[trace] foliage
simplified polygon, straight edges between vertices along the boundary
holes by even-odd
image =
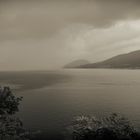
[[[101,119],[96,119],[95,117],[91,116],[80,116],[75,118],[70,126],[69,128],[68,126],[68,133],[70,137],[70,139],[75,140],[125,140],[135,140],[140,138],[139,135],[134,129],[131,125],[129,121],[125,118],[121,116],[114,113],[107,117],[105,117]]]
[[[9,116],[5,115],[7,116],[1,116],[0,119],[0,138],[1,138],[0,140],[27,140],[28,136],[29,138],[30,133],[25,130],[23,126],[22,121],[18,118],[14,116]]]
[[[22,97],[15,97],[12,93],[9,87],[5,87],[2,89],[1,87],[0,92],[0,115],[4,115],[8,114],[10,115],[14,114],[19,111],[19,107],[18,109],[19,104],[22,99]]]
[[[15,97],[12,93],[9,87],[5,87],[2,89],[1,87],[0,92],[0,140],[28,140],[27,137],[29,137],[29,132],[26,131],[23,126],[22,122],[19,118],[14,116],[15,113],[18,112],[19,108],[19,104],[22,99],[21,97]]]

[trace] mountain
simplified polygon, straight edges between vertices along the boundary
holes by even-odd
[[[127,68],[140,69],[140,50],[132,52],[126,54],[122,54],[111,58],[104,61],[103,61],[96,63],[92,63],[84,65],[79,66],[78,68]]]
[[[89,64],[89,61],[87,60],[77,60],[75,61],[74,61],[64,66],[64,68],[76,68],[82,66],[80,65],[84,65]]]

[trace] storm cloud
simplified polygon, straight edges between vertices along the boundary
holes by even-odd
[[[93,62],[99,61],[121,53],[123,53],[139,49],[140,43],[139,39],[140,39],[140,0],[23,0],[0,0],[0,64],[2,67],[2,69],[38,69],[57,68],[62,66],[66,63],[73,60],[81,58],[88,59]]]

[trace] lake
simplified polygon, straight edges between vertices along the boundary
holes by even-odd
[[[6,85],[11,87],[14,93],[18,96],[23,96],[23,100],[20,106],[20,111],[18,114],[22,119],[24,123],[24,126],[32,130],[40,130],[44,133],[53,135],[53,133],[57,134],[61,133],[74,117],[80,115],[93,115],[99,117],[108,115],[113,112],[121,114],[127,117],[133,124],[136,128],[140,129],[140,70],[127,70],[99,69],[79,69],[75,70],[71,69],[69,70],[47,71],[37,71],[15,72],[0,72],[0,82],[2,86]]]

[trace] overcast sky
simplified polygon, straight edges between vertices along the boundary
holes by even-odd
[[[140,49],[140,0],[0,0],[0,70],[31,70],[35,69],[37,70],[54,69],[62,67],[65,64],[78,59],[86,59],[92,62],[100,61],[118,54],[130,52],[131,51]]]

